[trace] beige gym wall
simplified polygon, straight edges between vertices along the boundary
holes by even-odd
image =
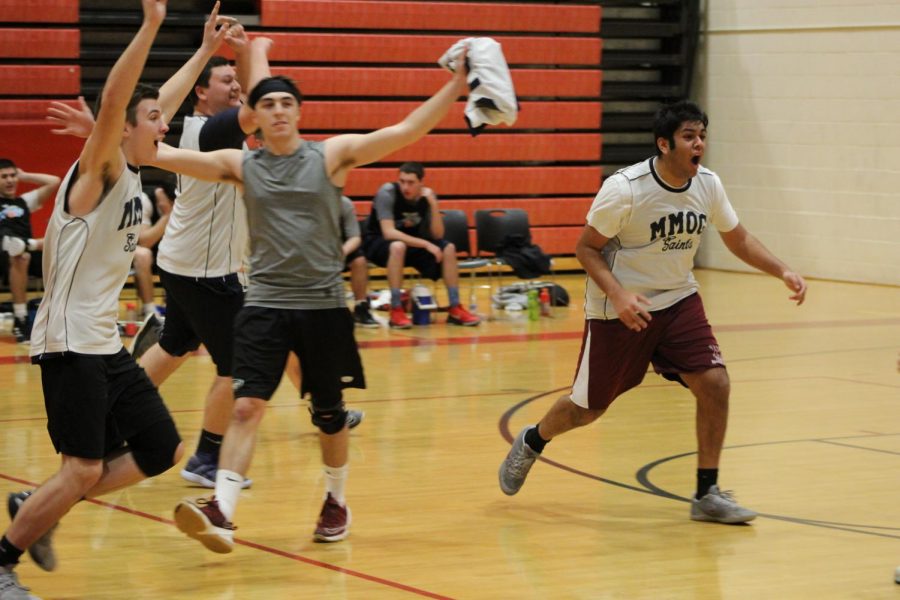
[[[705,5],[703,30],[695,80],[695,96],[710,116],[710,144],[704,164],[718,173],[743,224],[795,270],[812,277],[899,285],[900,281],[900,3],[896,0],[708,0]],[[748,269],[725,249],[718,235],[709,235],[701,246],[697,265],[727,269]]]

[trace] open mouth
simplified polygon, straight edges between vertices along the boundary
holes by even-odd
[[[692,155],[691,161],[695,166],[699,166],[701,160],[701,156],[697,155],[693,156]]]

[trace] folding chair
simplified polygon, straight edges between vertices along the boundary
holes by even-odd
[[[474,303],[476,286],[475,282],[476,270],[488,266],[489,262],[487,259],[473,257],[471,252],[468,222],[464,211],[456,209],[440,209],[444,226],[444,239],[456,246],[458,259],[457,264],[460,272],[467,270],[470,274],[470,309]]]

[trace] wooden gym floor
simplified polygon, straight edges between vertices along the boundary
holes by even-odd
[[[650,373],[641,386],[619,399],[599,422],[554,440],[517,497],[503,496],[495,474],[514,434],[538,418],[571,381],[581,338],[583,277],[559,277],[575,301],[535,323],[505,313],[477,328],[448,327],[442,322],[408,331],[357,330],[370,389],[347,393],[348,404],[366,411],[365,421],[353,432],[348,497],[353,513],[352,535],[340,544],[314,544],[310,537],[324,491],[317,442],[304,405],[287,381],[278,391],[265,418],[252,470],[253,488],[243,494],[236,517],[238,544],[231,555],[213,555],[174,529],[171,512],[178,498],[204,493],[180,480],[178,469],[97,502],[78,504],[63,521],[55,538],[60,568],[47,575],[25,558],[18,570],[21,580],[44,599],[429,598],[679,598],[705,600],[743,598],[899,598],[891,575],[900,561],[900,375],[896,372],[900,335],[900,295],[895,287],[812,281],[807,304],[798,308],[787,301],[788,291],[775,279],[758,275],[698,271],[703,297],[732,378],[731,417],[720,483],[762,516],[747,527],[690,522],[687,501],[694,484],[693,400],[687,391]],[[28,365],[26,349],[0,337],[0,475],[6,492],[34,486],[52,473],[58,464],[46,435],[38,368]],[[207,356],[195,355],[161,389],[191,452],[195,443],[205,392],[214,371]],[[487,310],[486,290],[481,289],[481,309]]]

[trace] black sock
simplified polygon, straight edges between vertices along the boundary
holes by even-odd
[[[536,425],[526,431],[524,438],[525,443],[534,451],[538,453],[542,452],[545,446],[551,440],[545,440],[538,434],[538,426]]]
[[[217,458],[222,442],[224,436],[222,435],[212,433],[206,430],[202,430],[196,452],[198,454],[206,454]]]
[[[4,535],[0,541],[0,566],[7,567],[13,567],[18,563],[20,558],[24,551],[15,547]]]
[[[697,487],[696,498],[698,499],[704,497],[708,492],[710,487],[717,484],[718,468],[706,469],[700,467],[697,471]]]

